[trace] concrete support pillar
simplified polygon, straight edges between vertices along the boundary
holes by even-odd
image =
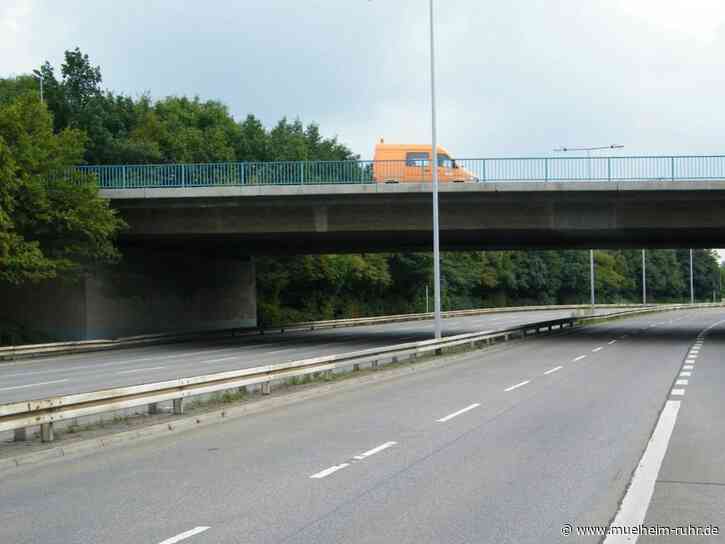
[[[49,423],[41,424],[40,429],[41,427],[41,440],[45,443],[54,441],[54,435],[53,422]]]
[[[176,415],[182,415],[184,412],[184,401],[183,397],[178,399],[174,399],[173,402],[173,414]]]

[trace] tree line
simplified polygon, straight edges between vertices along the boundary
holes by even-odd
[[[178,95],[154,100],[148,93],[134,98],[103,89],[101,69],[78,49],[67,51],[59,71],[47,62],[30,74],[0,79],[0,282],[19,284],[78,276],[99,265],[111,265],[122,258],[114,242],[125,225],[105,201],[100,199],[92,179],[78,178],[44,183],[50,172],[76,164],[127,164],[230,161],[351,160],[359,157],[336,138],[323,137],[318,125],[284,118],[269,129],[253,114],[237,121],[222,102]],[[256,258],[259,318],[261,323],[345,317],[426,310],[425,286],[431,286],[432,259],[429,253],[389,253],[377,254],[264,257]],[[584,303],[589,300],[589,259],[587,251],[488,251],[444,253],[442,258],[443,306],[447,309],[526,304]],[[596,252],[596,290],[599,303],[636,302],[641,300],[641,253],[636,250],[600,250]],[[689,300],[689,254],[687,250],[653,250],[647,252],[647,288],[649,301],[664,302]],[[696,299],[709,300],[720,295],[723,273],[713,250],[696,250],[694,258]],[[38,96],[42,77],[43,101]]]

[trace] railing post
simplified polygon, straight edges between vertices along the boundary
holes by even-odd
[[[49,422],[50,423],[45,423],[40,425],[41,431],[41,441],[45,443],[46,442],[51,442],[54,440],[54,436],[53,423]]]
[[[482,162],[482,180],[480,181],[486,181],[486,159],[483,159]]]
[[[671,157],[671,180],[674,181],[675,179],[675,157]]]
[[[267,382],[263,382],[261,386],[261,391],[262,395],[270,395],[271,393],[271,383],[272,382],[268,381]]]
[[[126,189],[127,187],[127,167],[124,165],[122,168],[122,185],[123,189]]]
[[[15,442],[26,441],[27,439],[27,428],[23,427],[25,428],[15,429],[14,432],[14,440]]]
[[[607,173],[608,181],[611,182],[611,157],[607,157]]]
[[[182,415],[184,411],[184,398],[182,397],[183,398],[173,399],[173,414],[176,415]]]
[[[181,186],[182,188],[185,187],[185,171],[184,166],[182,163],[179,167],[181,171],[181,176],[180,174],[181,182]]]
[[[148,414],[150,415],[154,415],[159,413],[158,403],[150,403],[148,406]]]
[[[305,182],[304,169],[305,163],[306,162],[302,161],[300,163],[300,176],[301,184],[304,184]]]
[[[240,162],[239,164],[240,168],[240,184],[243,185],[245,184],[245,167],[244,169],[245,164],[244,162]]]
[[[548,171],[549,165],[548,158],[544,158],[545,172],[544,182],[548,182]]]

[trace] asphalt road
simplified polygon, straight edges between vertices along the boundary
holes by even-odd
[[[710,328],[703,342],[696,340],[703,330],[725,319],[723,309],[654,314],[580,329],[566,335],[537,337],[499,349],[457,355],[450,364],[184,433],[13,473],[0,481],[0,542],[25,543],[349,543],[504,543],[601,542],[602,536],[564,536],[561,529],[608,524],[618,512],[634,470],[649,452],[671,402],[680,403],[671,438],[664,443],[664,457],[651,504],[645,494],[634,498],[634,506],[644,507],[648,522],[657,520],[723,523],[723,475],[722,389],[725,374],[721,344],[725,339],[725,324]],[[697,343],[702,346],[687,385],[676,384]]]
[[[40,360],[0,363],[0,404],[10,402],[152,382],[283,362],[406,342],[425,340],[432,337],[432,321],[412,321],[407,322],[311,331],[304,331],[182,343],[45,358]],[[444,334],[451,335],[493,329],[499,329],[531,322],[570,316],[571,310],[511,312],[444,319]],[[602,310],[597,313],[606,313],[613,310]]]

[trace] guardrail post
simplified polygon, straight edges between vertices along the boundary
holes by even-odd
[[[148,414],[150,415],[154,415],[159,413],[158,403],[150,403],[148,406]]]
[[[40,428],[41,430],[41,441],[45,443],[46,442],[52,442],[54,439],[54,435],[53,422],[48,422],[50,423],[41,424]]]
[[[15,442],[26,441],[27,439],[27,428],[23,427],[25,428],[15,429],[14,432],[14,440]]]
[[[267,395],[271,394],[271,381],[266,381],[268,382],[263,382],[261,386],[261,391],[262,395]]]
[[[380,363],[376,360],[371,362],[371,368],[376,369],[378,368],[379,364]]]
[[[184,411],[184,398],[173,399],[173,414],[176,415],[182,415]]]
[[[360,369],[360,365],[358,364],[354,364],[353,367],[353,371],[359,371]]]

